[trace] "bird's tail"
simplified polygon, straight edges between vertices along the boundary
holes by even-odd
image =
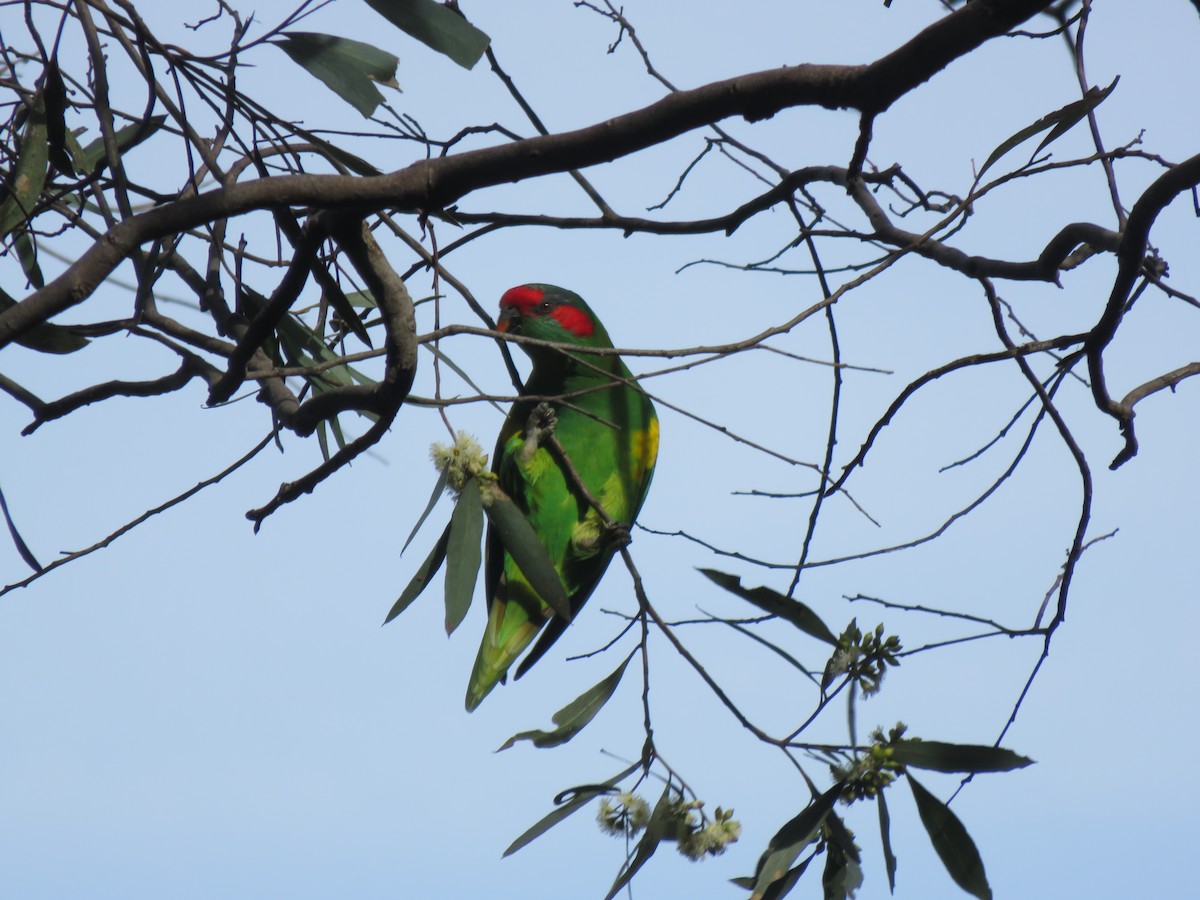
[[[488,622],[473,669],[466,696],[465,704],[467,711],[473,711],[496,685],[505,680],[508,669],[532,641],[545,622],[545,615],[536,613],[531,617],[529,607],[515,599],[499,596],[508,593],[502,585],[491,605]],[[542,605],[534,598],[530,606],[537,611]],[[527,586],[517,582],[508,586],[519,590]],[[530,588],[529,593],[536,597]]]

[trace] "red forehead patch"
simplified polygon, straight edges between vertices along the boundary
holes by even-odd
[[[592,335],[594,331],[594,326],[587,314],[575,307],[563,304],[556,307],[551,314],[566,330],[579,337],[586,337]]]
[[[509,289],[503,294],[500,303],[500,307],[516,307],[523,315],[529,313],[534,306],[542,301],[545,293],[541,290],[528,285],[523,285]]]

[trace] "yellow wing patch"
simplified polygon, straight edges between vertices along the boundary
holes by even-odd
[[[647,472],[653,469],[656,463],[659,441],[659,424],[657,418],[652,416],[645,429],[637,429],[630,434],[631,452],[631,459],[633,466],[633,476],[636,481],[640,482],[644,480]]]

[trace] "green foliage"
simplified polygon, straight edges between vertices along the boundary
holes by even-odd
[[[965,891],[982,900],[990,900],[992,893],[987,881],[982,860],[976,846],[959,819],[947,806],[935,797],[910,774],[908,778],[919,815],[934,848],[954,881]]]
[[[1117,85],[1119,78],[1115,78],[1107,88],[1090,87],[1081,99],[1071,102],[1020,130],[1011,136],[994,149],[977,173],[977,179],[1000,158],[1027,139],[1043,131],[1049,130],[1049,134],[1040,142],[1031,155],[1031,159],[1035,158],[1045,147],[1072,128],[1108,97]]]
[[[569,789],[560,793],[555,799],[555,803],[559,808],[552,811],[524,832],[504,851],[503,856],[508,856],[527,845],[532,841],[583,807],[598,796],[613,792],[613,787],[642,766],[639,760],[606,781],[598,784],[585,785]]]
[[[778,616],[813,637],[826,643],[836,644],[837,640],[819,616],[803,603],[765,587],[743,588],[739,577],[715,570],[700,568],[701,573],[718,585],[744,599],[765,612]]]
[[[374,85],[381,84],[397,89],[396,72],[399,60],[395,55],[363,42],[326,34],[292,31],[284,34],[273,42],[294,61],[336,93],[365,117],[370,117],[383,100],[383,96]]]
[[[552,720],[557,727],[552,731],[533,730],[521,732],[509,738],[498,750],[506,750],[521,740],[530,740],[536,747],[543,748],[558,746],[569,741],[589,723],[613,695],[632,656],[629,656],[608,676],[552,715]]]
[[[448,635],[454,631],[465,617],[471,602],[482,558],[481,545],[484,518],[480,493],[473,478],[463,486],[451,518],[447,551],[447,572],[445,580],[445,627]]]
[[[367,4],[398,28],[467,69],[472,68],[490,43],[490,38],[470,23],[458,13],[432,0],[366,0]]]

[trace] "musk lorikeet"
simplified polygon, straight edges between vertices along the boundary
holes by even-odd
[[[560,344],[557,348],[521,344],[533,363],[532,372],[502,427],[492,461],[501,487],[526,516],[562,581],[574,616],[597,586],[619,543],[577,486],[580,481],[618,527],[631,526],[644,500],[655,465],[658,443],[658,421],[652,404],[618,356],[570,352],[571,347],[612,348],[610,337],[588,305],[575,293],[549,284],[528,284],[510,289],[501,298],[498,330]],[[567,625],[536,592],[490,528],[484,577],[489,609],[488,621],[466,695],[466,708],[473,711],[498,682],[504,681],[509,667],[545,626],[541,639],[515,672],[518,679],[559,637]],[[572,478],[546,435],[550,429],[579,478]]]

